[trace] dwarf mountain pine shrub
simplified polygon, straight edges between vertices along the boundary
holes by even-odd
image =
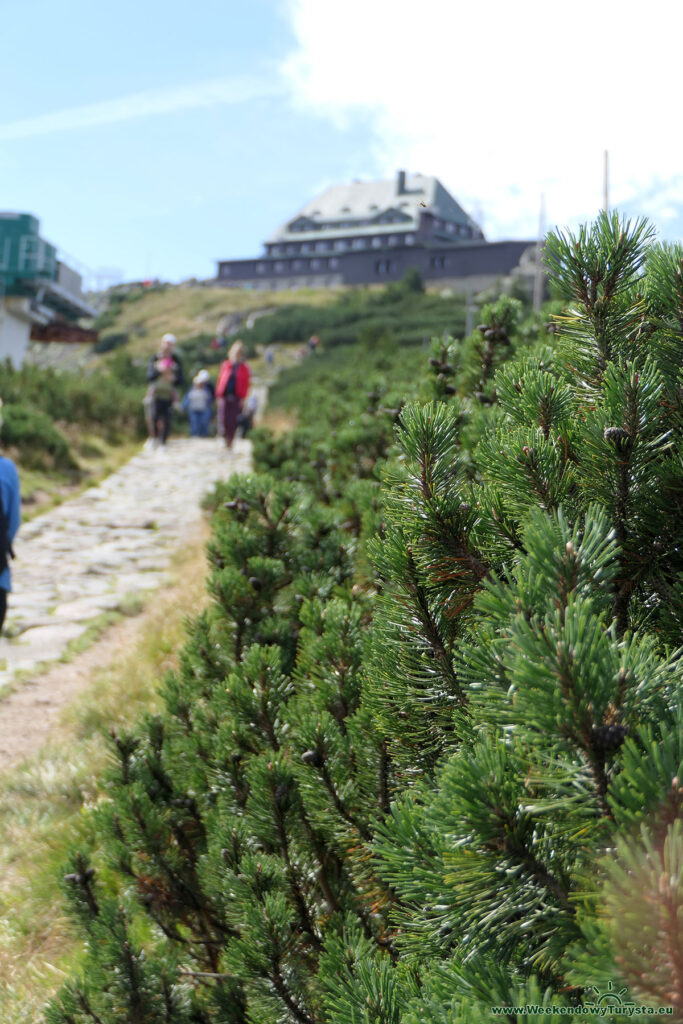
[[[385,404],[375,390],[341,389],[332,413],[355,421],[324,445],[321,408],[314,408],[321,451],[313,451],[310,418],[294,436],[258,444],[272,473],[228,482],[214,494],[214,535],[209,548],[212,607],[195,620],[178,669],[162,685],[166,711],[112,741],[117,762],[96,812],[102,850],[74,853],[63,883],[88,942],[83,967],[46,1010],[49,1024],[156,1022],[216,1024],[477,1024],[491,1019],[491,1006],[508,1006],[511,1021],[542,1019],[513,1006],[578,1009],[609,987],[683,1018],[682,738],[680,648],[683,613],[680,444],[683,305],[680,249],[654,248],[648,226],[602,215],[592,228],[548,239],[549,264],[567,304],[552,332],[517,340],[512,304],[490,308],[476,343],[435,342],[428,401]]]

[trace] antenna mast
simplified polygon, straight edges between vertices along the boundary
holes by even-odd
[[[536,250],[535,268],[533,290],[533,311],[540,311],[543,299],[543,287],[544,277],[541,257],[545,233],[545,195],[542,191],[540,200],[539,217],[538,238]]]

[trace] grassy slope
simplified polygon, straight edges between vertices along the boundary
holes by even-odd
[[[222,317],[234,313],[248,314],[255,311],[296,304],[327,305],[339,298],[339,291],[330,289],[303,289],[295,291],[257,292],[241,289],[217,288],[202,286],[172,286],[159,291],[151,290],[133,301],[129,300],[123,303],[113,325],[105,330],[103,334],[125,332],[131,336],[123,351],[135,358],[150,355],[157,349],[161,336],[167,332],[173,333],[180,342],[202,333],[214,334]]]

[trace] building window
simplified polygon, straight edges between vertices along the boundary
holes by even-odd
[[[352,247],[358,250],[366,248],[366,240],[363,238],[357,238],[352,241]]]
[[[266,271],[266,264],[262,262],[258,262],[256,266],[256,270],[258,274],[264,274]]]
[[[301,270],[305,266],[305,261],[296,258],[293,262],[292,269],[295,271]]]
[[[284,261],[276,261],[274,265],[274,269],[276,273],[280,273],[284,271],[286,265]]]
[[[327,242],[323,241],[319,241],[321,242],[317,242],[315,247],[317,252],[322,252],[326,251],[327,247]]]
[[[412,234],[406,234],[405,239],[405,243],[406,245],[410,245],[414,244],[414,235]]]
[[[36,265],[38,246],[38,239],[28,235],[23,235],[19,241],[19,269],[22,271],[31,271],[36,269]]]
[[[395,269],[395,262],[391,260],[380,260],[375,262],[375,272],[378,274],[385,274],[389,273]]]
[[[334,241],[334,249],[337,251],[344,251],[347,246],[346,240],[342,239]]]
[[[302,243],[301,249],[302,253],[308,253],[314,251],[314,245],[308,242]]]
[[[333,257],[334,258],[330,258],[329,263],[329,268],[332,269],[337,269],[339,265],[339,261],[338,259]]]
[[[389,235],[388,240],[388,244],[391,245],[395,245],[397,244],[399,240],[397,235]]]
[[[380,237],[376,236],[372,238],[372,247],[377,248],[381,247],[382,243],[382,238]]]
[[[456,225],[451,222],[447,222],[446,225],[446,229],[447,233],[453,234],[454,233],[456,229]]]
[[[310,269],[315,271],[321,269],[323,261],[317,258],[313,258],[310,262]]]

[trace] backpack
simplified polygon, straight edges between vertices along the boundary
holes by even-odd
[[[4,508],[4,504],[2,500],[2,491],[0,486],[0,573],[4,572],[9,566],[9,558],[15,558],[9,535],[9,520]]]

